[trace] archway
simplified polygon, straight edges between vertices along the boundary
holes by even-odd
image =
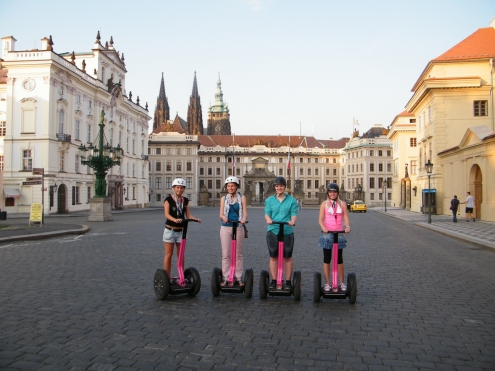
[[[482,184],[482,173],[479,165],[476,164],[471,167],[469,178],[470,182],[468,191],[469,190],[471,191],[475,201],[475,208],[474,213],[476,219],[481,219],[481,207],[483,200],[482,195],[483,191]],[[474,189],[474,194],[473,192]]]
[[[63,184],[62,184],[58,187],[57,194],[57,213],[60,214],[67,213],[68,211],[66,207],[67,189],[67,187]]]

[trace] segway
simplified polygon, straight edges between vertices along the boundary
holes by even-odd
[[[183,219],[183,229],[177,262],[178,277],[173,277],[171,282],[166,271],[161,269],[157,270],[154,276],[154,290],[157,300],[165,300],[169,294],[174,295],[187,293],[191,297],[195,296],[199,293],[201,286],[201,281],[199,273],[194,267],[190,267],[184,270],[184,256],[186,245],[188,222],[199,222],[195,219]]]
[[[216,266],[213,270],[211,280],[211,289],[213,297],[219,296],[220,292],[233,293],[244,293],[246,298],[251,298],[253,290],[253,270],[250,268],[246,269],[244,273],[244,286],[241,286],[235,278],[237,242],[236,238],[239,221],[228,220],[232,225],[231,259],[230,270],[226,286],[221,286],[220,284],[222,280],[222,270]]]
[[[301,297],[301,275],[300,271],[294,271],[292,277],[292,289],[285,289],[282,284],[283,270],[283,264],[284,242],[283,238],[284,234],[284,225],[289,224],[286,222],[277,222],[273,221],[272,224],[280,224],[279,232],[277,236],[278,242],[278,259],[277,282],[277,286],[283,286],[279,290],[278,288],[272,289],[269,288],[269,282],[270,276],[268,271],[262,270],[260,274],[259,289],[260,299],[266,299],[267,295],[276,296],[294,296],[294,300],[299,301]]]
[[[344,233],[344,231],[328,231],[333,234],[332,259],[332,284],[331,291],[326,292],[321,285],[321,272],[315,272],[314,277],[314,287],[313,298],[314,302],[319,302],[321,297],[329,299],[346,299],[348,296],[350,304],[355,304],[357,296],[357,279],[355,273],[352,272],[348,273],[347,280],[347,291],[343,291],[337,286],[338,280],[338,233]]]

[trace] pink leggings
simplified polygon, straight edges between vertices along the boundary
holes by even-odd
[[[225,226],[221,226],[220,231],[220,235],[222,251],[222,272],[223,280],[227,280],[229,276],[230,271],[231,253],[232,231],[232,227]],[[236,263],[236,267],[235,276],[238,280],[242,278],[243,272],[243,258],[242,249],[244,238],[244,227],[238,227],[237,230]]]

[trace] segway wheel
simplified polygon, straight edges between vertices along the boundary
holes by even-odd
[[[220,292],[220,286],[221,276],[222,274],[220,268],[216,267],[215,267],[212,274],[211,281],[211,291],[213,296],[215,297],[219,296]]]
[[[351,272],[348,274],[347,281],[347,285],[349,292],[349,303],[351,304],[355,304],[357,297],[357,279],[355,273]]]
[[[313,300],[315,303],[320,302],[321,294],[321,273],[319,272],[315,272],[314,275],[314,283]]]
[[[169,294],[170,290],[170,281],[168,275],[165,270],[158,269],[155,274],[154,277],[154,292],[157,299],[158,300],[162,300],[166,299]]]
[[[187,292],[189,296],[195,296],[199,293],[201,286],[201,281],[199,273],[194,267],[189,267],[191,268],[187,268],[184,272],[185,279],[192,284],[191,290]]]
[[[245,297],[249,299],[249,298],[253,297],[252,296],[254,281],[254,275],[253,270],[250,268],[245,271],[244,280],[245,288],[244,286],[245,292]]]
[[[267,298],[268,290],[268,280],[269,278],[268,273],[266,270],[262,270],[260,274],[259,285],[259,291],[260,299],[265,299]]]
[[[301,279],[301,275],[300,271],[295,271],[293,274],[293,290],[294,300],[299,301],[300,301],[301,297],[301,284],[302,286]]]

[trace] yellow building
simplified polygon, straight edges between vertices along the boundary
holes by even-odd
[[[424,164],[429,160],[434,164],[431,176],[431,189],[436,189],[436,214],[450,214],[449,205],[455,193],[462,202],[468,190],[475,198],[475,209],[476,219],[495,221],[495,186],[493,173],[495,169],[494,159],[495,153],[493,144],[494,120],[493,80],[495,51],[495,19],[489,28],[481,28],[446,52],[429,62],[412,89],[414,94],[406,106],[406,110],[416,118],[416,126],[418,169],[416,179],[412,180],[412,188],[416,186],[419,197],[412,197],[411,211],[420,211],[424,209],[423,192],[428,189],[428,178]]]

